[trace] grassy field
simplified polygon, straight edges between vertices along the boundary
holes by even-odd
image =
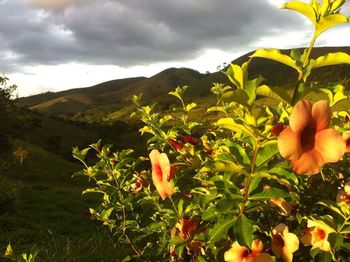
[[[103,228],[99,222],[92,221],[86,214],[88,207],[94,206],[97,200],[95,196],[81,194],[87,183],[85,178],[78,177],[72,178],[73,172],[80,170],[81,166],[67,161],[49,152],[31,144],[16,140],[15,147],[25,148],[28,152],[28,158],[24,159],[21,167],[18,161],[7,159],[2,159],[2,170],[0,178],[0,226],[1,230],[0,239],[1,248],[3,251],[9,242],[15,250],[19,252],[29,251],[33,248],[41,250],[37,261],[117,261],[123,254],[119,245],[113,241],[111,234]]]

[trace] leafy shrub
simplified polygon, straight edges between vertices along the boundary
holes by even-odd
[[[94,185],[83,192],[101,194],[101,205],[90,209],[91,218],[99,220],[113,232],[118,240],[130,246],[130,253],[123,261],[138,259],[142,261],[253,261],[293,260],[302,261],[344,261],[350,256],[350,193],[349,168],[350,134],[349,109],[339,107],[341,101],[349,100],[344,87],[338,83],[334,85],[319,86],[307,81],[313,70],[341,63],[350,64],[350,55],[341,52],[328,54],[312,59],[310,55],[317,37],[326,30],[336,25],[349,22],[348,18],[339,13],[343,0],[325,0],[321,2],[313,1],[309,4],[298,2],[286,3],[284,7],[298,12],[309,18],[314,26],[314,34],[309,47],[302,52],[298,49],[292,50],[290,54],[284,54],[275,49],[258,50],[252,54],[250,60],[240,65],[229,65],[225,72],[232,85],[214,84],[212,91],[217,96],[217,104],[207,109],[208,113],[215,112],[208,121],[200,117],[190,117],[198,105],[184,100],[186,87],[179,87],[169,94],[178,98],[180,106],[170,114],[157,113],[155,105],[142,105],[141,96],[134,96],[138,116],[145,125],[139,130],[150,135],[148,141],[149,157],[132,157],[132,149],[113,153],[110,145],[94,144],[83,150],[74,149],[74,156],[84,164],[84,168],[79,174],[87,176]],[[250,79],[247,72],[250,61],[257,58],[269,59],[291,67],[297,74],[296,85],[291,93],[277,86],[267,86],[261,77]],[[84,156],[93,149],[99,159],[95,164],[87,163]],[[261,98],[273,98],[270,105],[263,104]],[[328,100],[318,99],[321,92]],[[309,102],[310,94],[314,101]]]

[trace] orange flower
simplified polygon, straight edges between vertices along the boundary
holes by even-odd
[[[253,241],[252,246],[250,251],[246,246],[241,246],[236,242],[235,241],[229,250],[225,252],[224,256],[224,260],[227,262],[272,262],[272,259],[270,255],[266,253],[262,253],[264,247],[262,242],[257,239]]]
[[[338,191],[336,200],[338,204],[342,205],[346,205],[350,204],[350,182],[347,182],[344,187],[345,188]]]
[[[278,198],[274,199],[270,199],[269,201],[272,205],[277,206],[280,208],[279,213],[284,216],[289,216],[291,213],[296,204],[293,202],[288,202],[282,198]]]
[[[275,124],[271,130],[271,134],[274,136],[278,136],[283,130],[283,124],[282,122],[278,122],[276,125]]]
[[[276,256],[278,258],[282,257],[284,262],[292,262],[293,257],[293,253],[298,250],[299,246],[299,240],[295,234],[289,232],[288,227],[284,224],[281,223],[274,228],[272,234],[273,232],[273,237],[271,245],[272,250]]]
[[[153,183],[155,186],[162,199],[165,200],[168,196],[170,198],[173,193],[173,188],[169,182],[173,174],[172,175],[172,170],[173,170],[171,166],[168,158],[166,154],[164,153],[160,153],[157,149],[153,149],[149,155],[151,161],[152,167],[152,177]]]
[[[191,237],[191,233],[195,232],[198,228],[199,220],[195,218],[181,218],[178,224],[177,225],[178,231],[179,229],[179,234],[182,239],[186,239]]]
[[[310,220],[308,220],[308,227],[305,231],[306,233],[301,238],[302,243],[307,246],[312,244],[312,249],[316,249],[317,248],[324,251],[330,251],[331,249],[330,243],[328,241],[328,235],[333,232],[335,232],[336,231],[324,223],[320,223]]]
[[[143,176],[137,176],[137,181],[133,183],[129,186],[131,186],[131,192],[133,193],[137,193],[142,190],[142,188],[146,187],[148,183],[147,182]]]
[[[299,174],[312,175],[319,173],[323,165],[327,163],[339,161],[345,152],[345,143],[342,137],[332,128],[328,128],[331,120],[329,101],[324,100],[316,102],[313,106],[308,100],[302,100],[296,104],[289,118],[289,126],[284,129],[279,135],[278,142],[279,151],[284,158],[291,160],[295,172]]]
[[[347,131],[343,133],[343,138],[345,142],[346,146],[346,151],[344,152],[349,153],[350,151],[350,131]]]

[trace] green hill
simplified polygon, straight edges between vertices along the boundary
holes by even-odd
[[[117,121],[129,122],[129,114],[133,111],[133,106],[130,100],[132,95],[143,93],[144,100],[149,103],[157,101],[166,109],[177,100],[166,94],[177,86],[188,85],[190,88],[186,96],[197,101],[207,100],[213,82],[223,82],[229,84],[227,78],[222,72],[218,72],[203,74],[195,70],[186,68],[169,68],[149,78],[139,77],[108,81],[88,88],[80,88],[54,93],[46,93],[29,97],[19,98],[18,103],[31,109],[49,116],[57,117],[68,120],[93,123],[109,123]],[[254,78],[260,75],[266,79],[266,83],[273,85],[278,85],[287,88],[294,86],[297,78],[296,72],[287,66],[273,61],[260,58],[254,58],[249,66],[249,74],[250,78]],[[339,81],[345,85],[349,85],[350,77],[350,65],[338,65],[319,69],[314,71],[310,77],[310,81],[316,81],[322,85],[326,85],[331,84],[334,80]],[[350,54],[350,47],[320,47],[314,49],[311,56],[314,58],[325,54],[329,52],[345,52]],[[252,52],[244,55],[232,61],[235,64],[241,64],[249,59]],[[291,50],[282,50],[283,53],[289,53]]]

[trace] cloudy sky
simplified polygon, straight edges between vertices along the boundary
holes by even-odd
[[[288,10],[278,10],[286,0],[0,0],[0,73],[9,77],[11,82],[18,85],[18,92],[20,96],[87,86],[113,79],[137,76],[151,76],[169,67],[189,67],[202,72],[216,70],[217,66],[230,61],[247,52],[259,48],[289,48],[307,45],[310,40],[311,24],[301,16]],[[345,25],[326,33],[316,43],[320,46],[333,46],[350,45],[350,25]],[[349,14],[349,2],[343,12]]]

